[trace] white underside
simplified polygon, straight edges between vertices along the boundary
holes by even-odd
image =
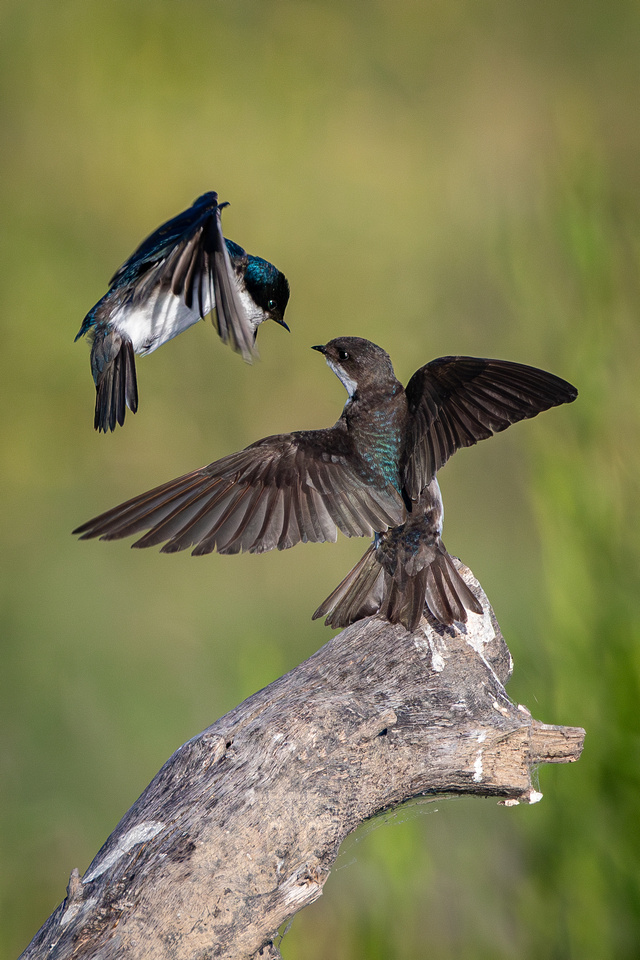
[[[202,315],[197,309],[188,308],[181,297],[163,291],[160,298],[156,290],[143,304],[134,307],[124,305],[112,318],[113,327],[132,341],[135,354],[145,356],[191,327],[215,308],[215,297],[212,283],[204,290]],[[253,331],[265,318],[248,293],[238,283],[238,293],[247,320]]]
[[[245,315],[253,331],[267,318],[260,308],[256,304],[251,297],[249,293],[238,283],[238,293],[244,309]]]
[[[165,292],[160,299],[155,291],[146,302],[135,307],[125,306],[114,316],[112,322],[116,329],[131,340],[136,354],[144,356],[152,352],[199,321],[201,317],[198,311],[188,308],[180,297]],[[206,309],[202,312],[205,316],[210,312],[214,305],[207,294],[204,305]]]
[[[439,519],[438,536],[442,535],[444,520],[444,506],[439,485],[436,477],[433,477],[428,488],[433,502],[439,504]]]
[[[440,502],[441,524],[441,532],[444,521],[444,505],[438,481],[436,477],[434,477],[431,482],[438,498]]]

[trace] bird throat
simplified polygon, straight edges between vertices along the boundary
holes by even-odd
[[[342,368],[335,364],[332,360],[327,358],[327,364],[342,383],[347,391],[350,400],[353,398],[358,386],[357,382],[349,377]]]

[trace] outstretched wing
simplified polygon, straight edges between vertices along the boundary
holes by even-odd
[[[130,304],[134,309],[152,300],[176,297],[200,319],[215,310],[212,319],[223,342],[228,343],[249,362],[256,354],[254,331],[241,298],[235,272],[222,231],[221,211],[226,204],[219,204],[217,192],[209,192],[197,199],[191,207],[160,227],[145,240],[111,278],[110,285],[129,283],[132,289]]]
[[[506,361],[466,357],[443,357],[426,364],[413,375],[406,389],[409,413],[409,425],[401,467],[406,493],[414,500],[456,450],[475,443],[505,429],[513,423],[532,417],[553,406],[574,401],[577,395],[577,389],[559,377],[536,368]]]
[[[119,539],[145,530],[149,531],[132,546],[145,547],[163,543],[162,552],[173,552],[193,547],[193,554],[255,552],[285,549],[306,541],[336,541],[338,529],[348,536],[371,536],[403,521],[403,504],[394,488],[368,484],[348,466],[345,434],[337,426],[330,431],[311,431],[268,437],[240,451],[143,494],[99,516],[73,531],[83,538]]]

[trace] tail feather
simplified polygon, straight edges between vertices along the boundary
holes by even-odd
[[[104,365],[96,376],[96,398],[94,420],[94,429],[104,432],[115,430],[116,424],[123,425],[127,406],[135,413],[138,407],[138,397],[134,350],[130,340],[123,338],[117,351]]]
[[[134,415],[138,411],[138,398],[137,377],[133,344],[128,340],[123,343],[123,348],[125,355],[125,394],[126,404]]]
[[[326,616],[325,625],[336,628],[342,628],[360,619],[378,612],[382,596],[381,590],[384,572],[376,558],[375,545],[373,542],[364,555],[341,582],[317,609],[312,616],[313,620]]]
[[[412,632],[416,629],[424,613],[427,579],[429,568],[424,568],[414,576],[406,578],[402,587],[397,580],[388,578],[388,585],[380,611],[391,623],[399,622]]]
[[[468,621],[468,612],[482,614],[482,606],[462,578],[441,541],[435,547],[435,555],[414,574],[408,575],[405,564],[397,563],[391,574],[380,562],[376,543],[371,544],[366,553],[315,612],[312,619],[326,616],[325,625],[341,628],[367,616],[379,613],[392,623],[402,623],[411,633],[418,627],[426,606],[434,617],[444,625]]]
[[[446,565],[437,557],[427,571],[425,598],[427,605],[433,614],[442,623],[449,624],[455,621],[465,622],[467,618],[464,604],[458,601],[455,588],[451,586]]]

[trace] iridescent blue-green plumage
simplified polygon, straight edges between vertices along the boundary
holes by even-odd
[[[369,424],[360,426],[359,440],[363,459],[381,474],[388,483],[392,484],[400,494],[402,490],[402,484],[399,472],[399,461],[403,438],[402,430],[386,409],[371,409],[369,413]]]
[[[76,339],[87,334],[92,338],[91,367],[96,387],[95,428],[106,432],[124,421],[127,406],[135,413],[138,401],[134,354],[147,355],[209,314],[220,337],[249,362],[256,356],[255,342],[258,326],[269,318],[289,329],[283,319],[289,296],[288,282],[282,273],[267,261],[249,254],[235,242],[223,237],[220,211],[228,204],[219,202],[216,192],[209,192],[198,198],[192,206],[161,226],[143,241],[111,278],[109,290],[85,317]]]

